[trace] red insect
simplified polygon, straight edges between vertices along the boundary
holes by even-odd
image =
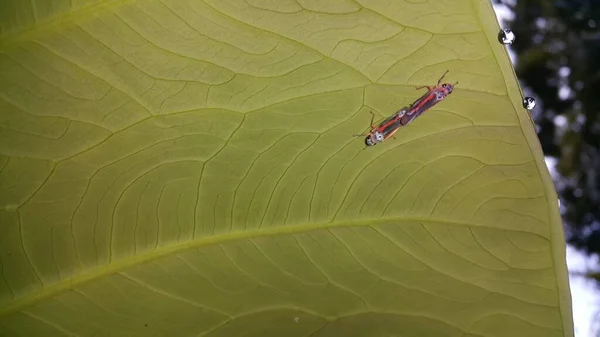
[[[418,90],[424,88],[428,88],[427,92],[408,107],[403,108],[382,122],[377,126],[373,125],[373,117],[371,121],[371,129],[369,133],[365,135],[354,135],[357,136],[366,136],[365,143],[368,147],[384,141],[395,134],[400,127],[407,125],[426,111],[444,99],[453,92],[454,86],[459,83],[440,83],[449,71],[447,70],[439,79],[436,86],[423,86],[415,88]]]
[[[408,110],[408,107],[404,107],[394,114],[383,121],[377,125],[373,125],[373,121],[375,116],[371,110],[372,117],[370,125],[372,126],[368,134],[364,134],[354,135],[355,136],[366,136],[365,141],[366,146],[372,146],[387,139],[395,134],[402,125],[402,118]]]

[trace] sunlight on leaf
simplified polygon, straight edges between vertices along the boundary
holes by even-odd
[[[0,23],[0,336],[383,336],[573,336],[562,229],[554,191],[530,117],[521,106],[521,93],[504,47],[495,40],[499,28],[488,0],[401,1],[379,0],[245,0],[3,1]],[[383,119],[424,94],[414,87],[433,84],[448,69],[447,81],[460,81],[453,94],[381,145],[364,150],[364,139],[351,136],[367,130],[371,110]]]

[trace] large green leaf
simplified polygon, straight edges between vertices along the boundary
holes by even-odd
[[[121,1],[3,0],[0,14],[0,336],[573,336],[564,254],[564,241],[554,191],[531,120],[520,104],[521,94],[504,47],[495,40],[499,27],[487,0],[404,1],[400,0],[205,0]],[[367,130],[371,109],[384,118],[422,95],[414,86],[434,84],[447,68],[447,81],[461,81],[453,94],[383,144],[364,150],[363,139],[351,135]]]

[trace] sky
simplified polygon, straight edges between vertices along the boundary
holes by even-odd
[[[600,336],[600,294],[597,284],[593,281],[587,278],[581,276],[573,275],[574,274],[588,271],[589,269],[598,268],[598,257],[592,258],[586,256],[569,245],[567,248],[567,261],[570,272],[570,284],[573,307],[573,311],[575,330],[575,337],[593,337]]]
[[[572,300],[572,306],[574,322],[575,337],[596,337],[600,336],[600,288],[596,282],[580,275],[592,271],[600,271],[600,265],[598,256],[588,256],[582,252],[567,244],[566,250],[567,256],[567,264],[569,271],[569,278]],[[555,167],[556,163],[556,159],[549,157],[545,157],[547,165],[552,176],[557,174]]]
[[[567,264],[569,271],[569,280],[572,299],[574,327],[575,337],[600,337],[600,288],[596,282],[580,275],[579,274],[591,271],[600,271],[600,265],[598,256],[588,256],[571,246],[567,244]],[[510,21],[514,20],[514,15],[508,7],[503,5],[493,5],[501,27],[510,29]],[[555,178],[557,174],[555,167],[556,163],[556,158],[545,157],[550,174]],[[511,50],[510,45],[507,45],[509,55],[513,64],[518,61],[515,53]],[[559,95],[565,94],[570,88],[565,88]],[[567,67],[563,72],[567,73],[570,71]],[[558,120],[554,122],[559,124],[564,121]],[[517,0],[508,0],[504,2],[513,2]]]

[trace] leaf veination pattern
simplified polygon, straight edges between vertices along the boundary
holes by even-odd
[[[0,309],[0,335],[12,336],[316,336],[387,336],[401,333],[419,336],[571,336],[561,299],[563,262],[554,259],[553,213],[538,165],[538,155],[531,147],[511,98],[497,47],[489,42],[490,30],[481,24],[494,14],[478,0],[414,1],[225,0],[79,1],[9,1],[0,26]],[[450,98],[384,145],[363,151],[362,140],[350,136],[366,128],[370,110],[386,116],[417,98],[414,86],[432,83],[447,68],[460,85]]]

